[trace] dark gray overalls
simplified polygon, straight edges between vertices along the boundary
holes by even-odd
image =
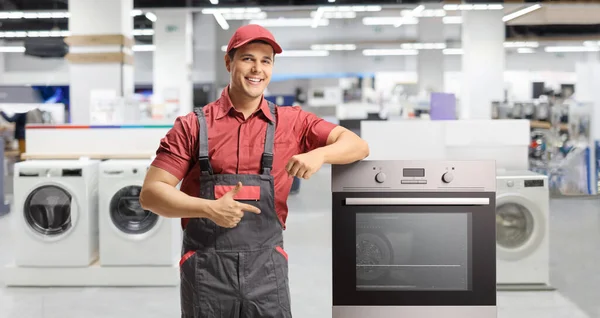
[[[274,121],[267,123],[264,152],[262,158],[262,173],[257,175],[243,174],[213,174],[208,154],[208,141],[206,121],[202,110],[197,111],[199,130],[200,198],[215,199],[215,186],[233,186],[242,181],[243,187],[260,186],[260,200],[237,200],[258,207],[262,212],[258,214],[247,212],[235,228],[224,228],[217,225],[209,219],[197,218],[189,220],[185,229],[183,241],[183,254],[181,262],[181,304],[182,318],[244,318],[291,317],[287,256],[283,248],[283,228],[275,211],[274,192],[274,179],[271,175],[275,129],[275,104],[268,103]]]

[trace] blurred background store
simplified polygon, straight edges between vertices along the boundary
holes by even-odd
[[[175,118],[215,100],[230,80],[223,61],[224,49],[235,29],[247,23],[262,24],[272,32],[285,51],[276,58],[272,80],[264,97],[282,106],[298,106],[356,132],[371,143],[371,159],[443,160],[496,159],[501,174],[508,170],[529,171],[545,177],[550,198],[548,211],[534,212],[508,206],[514,226],[498,224],[498,245],[537,240],[549,245],[546,258],[542,258],[553,291],[511,291],[499,295],[500,317],[549,317],[557,311],[567,317],[600,317],[600,277],[593,265],[600,261],[600,214],[598,203],[600,163],[600,4],[565,1],[491,1],[217,0],[0,0],[0,132],[4,140],[2,168],[4,205],[0,206],[0,266],[13,262],[13,240],[19,240],[8,220],[16,213],[9,211],[15,192],[14,163],[27,159],[128,158],[149,158]],[[290,267],[292,296],[296,317],[329,317],[330,309],[330,192],[330,168],[325,166],[311,181],[295,181],[290,198],[290,220],[287,243],[298,261]],[[75,289],[24,289],[9,287],[0,289],[0,317],[93,317],[170,316],[178,314],[178,288],[127,290],[115,288],[89,289],[89,297]],[[548,198],[535,199],[536,194],[526,194],[536,209],[543,210]],[[105,308],[96,299],[118,302],[113,311],[99,314]],[[60,307],[72,304],[63,297],[77,299],[75,312]],[[312,222],[324,233],[313,236]],[[306,260],[322,259],[316,266]],[[499,218],[505,217],[499,206]]]

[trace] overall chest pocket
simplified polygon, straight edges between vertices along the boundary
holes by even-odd
[[[234,200],[243,201],[260,201],[261,190],[260,186],[252,185],[242,185],[242,187],[239,191],[234,197]],[[214,188],[215,199],[218,199],[222,197],[227,193],[234,189],[236,185],[215,185]]]

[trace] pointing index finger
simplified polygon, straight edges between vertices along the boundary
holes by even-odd
[[[259,214],[261,213],[260,209],[254,206],[247,204],[241,204],[241,206],[240,208],[244,211],[250,212],[254,213]]]

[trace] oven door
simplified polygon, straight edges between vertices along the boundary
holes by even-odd
[[[333,306],[491,306],[496,304],[495,193],[449,193],[333,193]]]

